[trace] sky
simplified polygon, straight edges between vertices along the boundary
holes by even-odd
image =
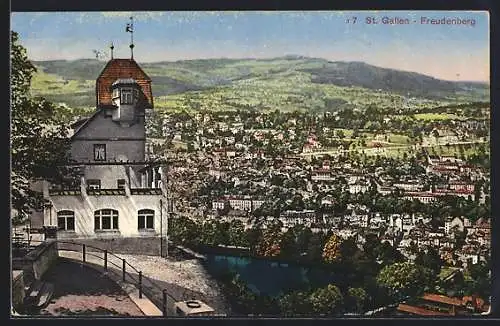
[[[377,66],[421,73],[445,80],[480,81],[489,82],[489,14],[485,11],[456,12],[450,11],[331,11],[215,12],[201,11],[179,12],[17,12],[11,14],[11,29],[19,33],[21,42],[26,47],[30,60],[71,60],[83,58],[95,58],[94,50],[101,51],[110,58],[109,44],[113,41],[115,58],[130,58],[130,33],[125,32],[125,25],[130,22],[130,16],[134,16],[134,59],[139,62],[170,61],[213,58],[269,58],[287,55],[299,55],[322,58],[333,61],[361,61]],[[467,23],[457,24],[432,24],[432,18],[440,22],[443,18]],[[410,24],[390,24],[385,18],[409,19]]]

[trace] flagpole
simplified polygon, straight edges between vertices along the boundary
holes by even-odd
[[[134,49],[133,36],[134,31],[133,22],[133,18],[131,15],[130,20],[131,21],[130,24],[131,42],[130,46],[131,52],[131,59],[135,58],[133,56],[133,47]]]

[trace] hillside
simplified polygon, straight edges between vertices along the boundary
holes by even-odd
[[[318,110],[331,109],[345,104],[354,105],[365,105],[369,104],[388,105],[407,103],[407,97],[413,97],[413,102],[422,105],[431,103],[436,104],[470,101],[487,101],[489,97],[489,84],[445,81],[421,74],[377,67],[360,62],[332,62],[322,59],[297,56],[287,56],[273,59],[210,59],[169,62],[141,63],[143,68],[153,81],[153,92],[156,108],[217,109],[228,109],[243,108],[293,110]],[[34,61],[39,70],[33,81],[33,94],[44,96],[55,102],[63,102],[72,107],[92,107],[95,102],[94,93],[95,81],[106,62],[90,59],[72,61]]]

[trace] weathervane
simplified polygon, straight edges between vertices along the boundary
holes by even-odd
[[[94,54],[96,59],[98,60],[106,57],[107,55],[99,50],[93,49],[95,50],[92,50]]]
[[[133,31],[134,33],[133,24],[133,17],[130,17],[130,23],[127,23],[126,28],[126,32],[130,32],[131,34],[131,43],[129,47],[130,47],[131,51],[131,59],[133,59],[133,50],[134,46],[133,41]]]

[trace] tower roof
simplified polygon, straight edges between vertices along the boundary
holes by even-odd
[[[152,108],[153,106],[153,99],[151,87],[151,79],[140,67],[134,59],[111,59],[106,65],[97,79],[96,84],[96,104],[98,108],[103,106],[112,105],[112,85],[119,80],[126,81],[132,80],[137,83],[140,87],[144,96],[146,104]]]

